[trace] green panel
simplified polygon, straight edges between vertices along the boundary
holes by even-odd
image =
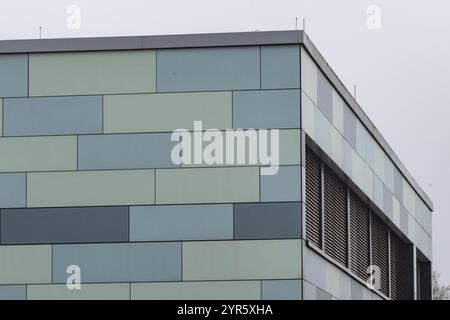
[[[227,129],[232,127],[232,101],[231,92],[203,92],[201,93],[178,93],[156,94],[123,95],[107,96],[104,97],[104,133],[111,133],[138,132],[170,132],[181,127],[191,131],[195,120],[202,121],[204,129],[214,128],[219,129]]]
[[[0,138],[0,172],[33,171],[37,171],[76,170],[77,154],[77,142],[75,136],[55,136],[51,137],[26,137]]]
[[[56,172],[36,173],[28,174],[27,183],[27,207],[53,207],[76,206],[119,205],[127,205],[150,204],[154,203],[154,170],[122,170],[108,171],[103,171]]]
[[[81,289],[68,289],[65,284],[59,285],[58,284],[52,285],[27,285],[27,296],[28,300],[129,300],[129,283],[117,283],[115,284],[81,284]]]
[[[214,280],[263,279],[278,279],[301,278],[301,240],[257,240],[253,241],[215,241],[183,242],[183,280]]]
[[[131,299],[140,300],[242,300],[259,300],[261,296],[260,281],[210,281],[206,282],[176,282],[154,283],[131,283]]]
[[[40,53],[30,54],[29,63],[29,96],[68,95],[93,94],[124,93],[141,93],[156,92],[156,64],[155,52],[150,50],[142,50],[139,51],[80,52],[52,53]]]
[[[194,168],[172,169],[156,169],[156,203],[161,204],[192,203],[214,203],[237,202],[255,202],[259,201],[259,169],[255,167],[231,167],[227,168]]]
[[[27,246],[0,246],[0,284],[14,284],[37,283],[51,283],[51,245],[29,245]]]

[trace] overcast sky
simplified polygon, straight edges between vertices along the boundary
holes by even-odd
[[[306,18],[306,32],[347,87],[351,88],[357,83],[357,100],[408,169],[435,203],[433,222],[434,269],[441,272],[443,281],[450,282],[450,231],[450,203],[449,199],[450,161],[450,2],[446,0],[338,0],[177,0],[132,0],[122,1],[100,0],[27,0],[1,0],[0,39],[38,38],[41,24],[43,38],[68,37],[79,37],[244,31],[286,30],[295,28],[295,17]],[[367,7],[377,5],[381,11],[381,29],[372,30],[367,27]],[[81,20],[80,29],[69,29],[67,25],[67,9],[71,4],[81,8]]]

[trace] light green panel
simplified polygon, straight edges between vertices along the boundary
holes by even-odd
[[[3,99],[0,99],[0,136],[4,135],[3,134],[3,126],[2,128],[3,122]]]
[[[395,225],[399,228],[400,228],[400,202],[394,197],[392,197],[393,201],[393,219],[392,219]]]
[[[384,152],[380,146],[376,143],[374,145],[374,156],[373,169],[374,171],[381,180],[384,181],[384,174],[385,170],[384,165]]]
[[[301,83],[302,89],[313,101],[317,106],[317,85],[318,69],[316,65],[307,52],[302,48],[301,51]]]
[[[104,132],[108,133],[139,132],[170,132],[181,127],[188,130],[193,130],[194,120],[202,121],[204,129],[214,128],[219,129],[227,129],[232,127],[232,101],[231,92],[204,92],[200,93],[178,93],[156,94],[124,95],[104,96]]]
[[[172,169],[156,169],[156,203],[161,204],[192,203],[214,203],[237,202],[259,202],[259,168],[253,167],[230,167],[226,168],[194,168]]]
[[[81,289],[77,290],[78,289],[69,290],[65,284],[43,285],[27,285],[27,299],[30,300],[128,300],[129,296],[130,284],[126,283],[116,283],[114,284],[81,284]]]
[[[302,106],[301,110],[302,114],[302,127],[309,136],[314,139],[314,127],[315,119],[314,121],[315,115],[315,106],[308,96],[303,92],[302,93]]]
[[[215,241],[183,242],[183,280],[228,280],[251,279],[278,279],[301,278],[302,274],[301,261],[301,240],[256,240],[252,241]]]
[[[154,170],[120,170],[108,171],[103,171],[56,172],[36,173],[30,173],[27,177],[27,207],[54,207],[77,206],[123,205],[154,204]]]
[[[344,133],[344,114],[343,116],[344,108],[344,101],[334,88],[332,90],[332,112],[333,124],[339,132],[343,135]]]
[[[70,95],[119,93],[143,93],[156,92],[156,58],[155,51],[149,50],[140,50],[138,51],[79,52],[51,53],[38,53],[30,54],[29,61],[29,96]]]
[[[416,202],[415,204],[416,198],[416,194],[415,192],[408,182],[402,176],[403,189],[402,187],[403,193],[403,204],[406,209],[414,216],[415,216],[416,206]]]
[[[365,194],[371,199],[373,199],[373,189],[372,172],[368,166],[356,152],[352,150],[352,179]]]
[[[52,266],[51,255],[51,245],[28,245],[26,246],[0,246],[0,284],[18,284],[51,283],[51,270]]]
[[[76,170],[77,156],[77,142],[75,136],[54,136],[52,137],[22,137],[0,138],[0,172],[36,171]]]
[[[209,281],[205,282],[174,282],[152,283],[131,283],[131,299],[140,300],[260,300],[261,296],[261,285],[260,281]]]

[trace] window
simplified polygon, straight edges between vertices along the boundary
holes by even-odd
[[[321,164],[318,158],[311,152],[307,152],[306,155],[306,235],[307,239],[317,247],[321,248],[322,243],[321,239],[322,231],[321,232],[322,224],[321,210],[322,205],[321,194]]]

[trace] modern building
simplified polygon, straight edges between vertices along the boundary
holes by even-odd
[[[235,33],[70,39],[53,39],[0,41],[0,299],[15,299],[431,299],[432,233],[431,227],[432,203],[303,31]],[[260,140],[265,129],[278,129],[280,166],[276,175],[264,174],[268,162],[250,160],[251,154],[241,163],[174,163],[172,132],[180,127],[194,132],[194,121],[202,121],[202,130],[218,133],[254,128]],[[74,285],[81,280],[81,291]],[[192,154],[199,150],[194,143]],[[186,148],[178,156],[186,156]]]

